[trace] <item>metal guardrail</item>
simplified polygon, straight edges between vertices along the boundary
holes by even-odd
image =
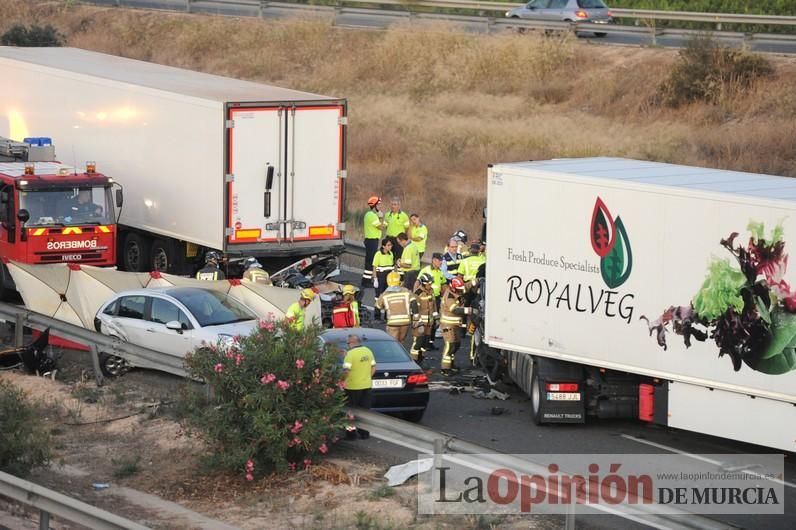
[[[12,475],[0,471],[0,495],[35,508],[40,511],[39,526],[40,530],[49,530],[50,514],[95,530],[147,530],[147,527],[108,512],[67,496]]]
[[[89,345],[91,352],[97,379],[98,386],[102,384],[103,379],[99,366],[98,353],[105,353],[117,356],[126,360],[136,367],[155,369],[183,377],[187,377],[187,372],[184,367],[182,358],[155,351],[86,329],[30,310],[23,307],[0,303],[0,317],[16,325],[17,346],[21,346],[21,329],[26,326],[40,330],[50,328],[52,335],[82,344]]]
[[[479,463],[496,469],[505,468],[524,474],[547,474],[547,466],[529,461],[513,455],[498,453],[491,449],[412,423],[400,420],[384,415],[359,409],[351,409],[357,426],[370,431],[371,436],[387,442],[407,448],[423,454],[452,456],[459,455],[479,455]],[[596,504],[588,506],[590,510],[620,517],[654,528],[672,530],[726,530],[735,527],[706,517],[682,511],[675,514],[652,514],[648,506],[642,504],[631,506],[608,506]],[[576,514],[574,510],[566,515],[566,528],[574,528]],[[461,460],[462,465],[468,465],[467,461]]]

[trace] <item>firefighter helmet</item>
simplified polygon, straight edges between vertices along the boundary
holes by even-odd
[[[418,281],[422,284],[424,285],[428,285],[432,283],[433,279],[431,275],[427,273],[423,273],[418,277]]]
[[[345,295],[355,295],[356,291],[354,286],[349,284],[347,284],[343,286],[342,290],[342,294]]]
[[[465,284],[463,280],[459,277],[455,277],[451,280],[450,284],[450,288],[454,290],[454,292],[459,291],[464,291],[465,289]]]
[[[315,292],[310,288],[306,288],[301,290],[300,298],[307,300],[311,302],[314,300],[315,296]]]
[[[381,203],[381,198],[377,196],[372,196],[368,199],[367,203],[369,207],[373,207]]]
[[[399,273],[394,271],[391,271],[387,276],[387,285],[390,287],[398,286],[401,282],[401,278]]]
[[[212,251],[208,251],[205,255],[205,263],[208,264],[212,263],[217,264],[221,259],[221,255],[219,252],[211,250]]]
[[[462,230],[457,230],[453,235],[451,238],[463,243],[467,243],[468,239],[467,233]]]
[[[252,257],[249,257],[244,260],[244,264],[246,269],[253,268],[262,268],[262,266],[256,258]]]

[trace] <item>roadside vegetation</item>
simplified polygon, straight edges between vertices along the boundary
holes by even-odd
[[[765,60],[771,69],[753,67],[760,75],[727,76],[713,72],[719,63],[707,64],[711,97],[680,97],[675,80],[684,60],[676,50],[594,46],[592,40],[563,36],[544,38],[537,34],[470,34],[448,25],[418,23],[382,31],[357,31],[335,28],[329,19],[311,18],[276,21],[96,7],[59,2],[5,0],[0,34],[16,23],[52,24],[66,39],[67,45],[349,99],[350,117],[348,144],[348,206],[354,238],[366,198],[373,194],[402,196],[405,209],[422,213],[435,248],[458,227],[477,234],[485,198],[485,175],[487,163],[560,157],[617,156],[784,175],[796,176],[796,61],[775,56]],[[733,58],[743,64],[742,72],[764,61],[739,51]]]
[[[27,476],[33,468],[47,464],[51,454],[51,445],[50,438],[41,415],[41,411],[27,399],[25,393],[8,382],[0,380],[0,471],[23,477]]]

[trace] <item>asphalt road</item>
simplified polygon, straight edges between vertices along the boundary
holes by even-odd
[[[405,24],[410,21],[415,24],[431,21],[447,21],[458,26],[467,31],[482,33],[501,31],[511,31],[501,22],[505,22],[498,12],[489,12],[500,24],[491,23],[488,17],[466,17],[436,16],[429,14],[415,16],[403,11],[353,9],[349,8],[335,10],[331,7],[302,5],[270,4],[261,12],[259,6],[255,3],[228,4],[210,1],[192,0],[190,12],[245,17],[262,17],[268,19],[275,19],[299,16],[307,17],[315,15],[328,18],[334,18],[334,24],[341,27],[377,30],[383,29],[398,23]],[[601,45],[656,46],[671,48],[683,48],[689,39],[683,36],[659,35],[654,41],[650,33],[630,34],[609,34],[603,38],[597,38],[587,32],[579,35],[583,39]],[[184,12],[187,4],[186,0],[87,0],[91,3],[99,5],[115,6],[156,9]],[[796,43],[771,40],[763,40],[756,37],[747,43],[750,50],[761,52],[788,54],[796,53]],[[729,45],[740,45],[739,39],[725,41]]]
[[[513,385],[501,385],[499,389],[509,392],[509,400],[477,399],[470,393],[451,394],[447,389],[432,390],[429,406],[421,424],[433,429],[499,452],[522,455],[547,454],[659,454],[685,453],[694,463],[694,470],[717,471],[716,467],[699,460],[696,455],[730,454],[743,461],[743,454],[776,453],[780,451],[686,431],[646,424],[642,422],[621,420],[594,420],[581,425],[561,425],[535,426],[531,420],[529,398]],[[785,514],[774,516],[708,516],[733,527],[755,529],[759,528],[788,530],[796,527],[796,458],[788,453],[785,459]],[[579,525],[589,528],[642,528],[638,524],[607,515],[586,515],[578,517]],[[454,382],[456,378],[446,378],[438,374],[440,350],[432,350],[422,366],[434,370],[431,381]],[[417,456],[402,448],[388,447],[383,444],[373,446],[393,455],[402,453],[408,460]],[[335,280],[357,284],[359,280],[356,274],[348,271]],[[364,305],[373,306],[373,289],[367,289],[364,294]],[[467,363],[466,353],[460,351],[456,361],[460,365]],[[437,346],[443,345],[441,339],[437,339]]]

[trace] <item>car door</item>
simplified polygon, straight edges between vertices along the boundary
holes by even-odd
[[[151,339],[151,335],[145,331],[148,325],[144,318],[146,309],[147,297],[143,295],[130,295],[121,297],[118,302],[118,308],[115,316],[106,321],[108,328],[108,334],[117,336],[121,339],[133,344],[150,347]]]
[[[527,4],[521,16],[521,18],[537,20],[545,20],[547,8],[551,0],[533,0]]]
[[[193,350],[193,332],[194,326],[186,315],[179,307],[169,300],[157,297],[152,297],[147,322],[146,331],[154,345],[149,347],[154,350],[182,358],[187,353]],[[178,331],[166,328],[166,323],[176,320],[182,324],[183,329]]]
[[[570,0],[550,0],[546,11],[545,20],[562,21],[566,19],[574,19],[573,15],[568,14],[566,8]]]

